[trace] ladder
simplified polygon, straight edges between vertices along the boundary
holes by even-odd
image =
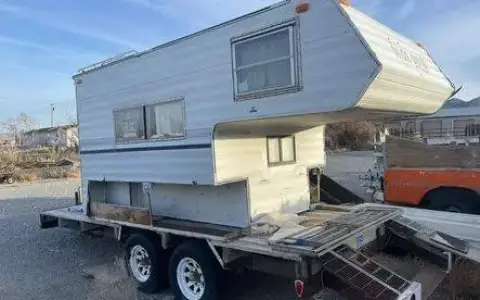
[[[366,293],[371,299],[392,300],[398,299],[406,290],[412,286],[412,282],[406,279],[374,261],[370,258],[363,254],[354,250],[347,246],[342,245],[328,252],[320,257],[320,263],[325,270],[334,275],[348,284]]]

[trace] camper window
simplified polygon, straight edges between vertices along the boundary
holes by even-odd
[[[295,152],[295,138],[292,136],[288,136],[284,137],[267,137],[267,143],[268,163],[270,166],[295,162],[296,157]]]
[[[131,108],[119,110],[114,111],[115,132],[117,141],[128,141],[144,139],[145,136],[144,131],[144,124],[143,107],[134,107],[136,108]]]
[[[290,24],[270,31],[245,37],[241,39],[233,41],[234,78],[235,94],[237,99],[254,94],[268,95],[268,92],[276,92],[280,89],[291,88],[297,86],[296,56],[294,36],[294,25]]]
[[[176,101],[162,102],[146,106],[146,111],[147,139],[165,139],[180,138],[185,136],[184,104],[183,100],[174,100]]]

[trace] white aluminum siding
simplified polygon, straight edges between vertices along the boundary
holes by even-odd
[[[382,69],[363,97],[357,105],[362,108],[382,110],[400,111],[416,113],[432,113],[439,109],[445,101],[449,98],[453,91],[452,85],[430,56],[427,51],[417,44],[351,7],[344,7],[345,11],[351,19],[354,25],[374,54],[382,65]]]
[[[293,1],[263,12],[171,44],[75,77],[77,92],[80,146],[83,180],[102,179],[120,181],[145,181],[152,182],[212,184],[214,176],[212,168],[212,158],[209,150],[139,151],[144,148],[205,145],[211,143],[211,133],[215,124],[230,121],[343,110],[351,106],[369,83],[377,65],[354,32],[334,1],[318,1],[311,4],[311,10],[298,16],[295,12],[295,6],[301,1]],[[234,101],[232,72],[231,39],[235,37],[293,19],[297,21],[299,32],[301,91],[276,96],[242,101]],[[186,138],[179,140],[117,144],[114,137],[113,110],[164,100],[184,96],[186,115]],[[135,152],[117,152],[125,149],[135,149]]]

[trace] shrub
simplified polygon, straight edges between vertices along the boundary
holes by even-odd
[[[375,127],[374,123],[366,121],[361,121],[363,122],[329,124],[326,126],[325,139],[325,145],[326,149],[335,151],[342,150],[371,150],[373,147],[373,141],[375,133]]]

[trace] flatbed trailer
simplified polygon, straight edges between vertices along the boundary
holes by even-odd
[[[72,227],[84,231],[107,230],[125,244],[127,268],[142,291],[153,292],[170,284],[176,299],[199,300],[220,300],[223,270],[249,268],[294,278],[296,295],[306,300],[321,289],[323,273],[330,273],[340,286],[348,286],[352,291],[371,299],[420,299],[427,296],[432,284],[414,276],[408,278],[391,269],[389,264],[376,262],[376,255],[391,242],[420,253],[449,271],[455,258],[461,256],[479,260],[467,241],[424,227],[406,217],[401,209],[387,206],[325,206],[317,202],[337,199],[339,203],[353,201],[346,193],[321,190],[321,171],[325,164],[325,125],[332,123],[434,113],[456,89],[423,46],[397,33],[357,10],[344,0],[311,1],[286,0],[139,53],[127,53],[81,69],[74,77],[78,118],[82,205],[41,213],[41,227]],[[338,292],[344,289],[331,284]]]
[[[81,205],[41,212],[40,218],[41,228],[62,227],[78,229],[85,232],[100,230],[111,232],[116,239],[124,244],[130,261],[126,261],[127,268],[141,291],[152,292],[167,287],[170,281],[174,288],[179,288],[187,299],[194,299],[196,291],[202,291],[203,299],[222,299],[222,273],[227,270],[250,269],[295,279],[295,292],[300,299],[311,299],[315,293],[325,293],[323,282],[323,272],[327,273],[339,283],[332,286],[340,293],[347,287],[358,292],[358,299],[425,299],[451,270],[455,260],[461,257],[480,263],[480,248],[476,247],[474,227],[480,225],[480,220],[470,220],[462,224],[462,214],[455,214],[453,221],[457,226],[450,226],[453,235],[424,226],[442,222],[446,216],[440,215],[432,216],[416,210],[369,204],[338,206],[321,204],[300,215],[302,227],[279,227],[273,232],[262,232],[161,217],[155,218],[152,226],[86,216]],[[389,263],[375,261],[385,248],[393,246],[400,247],[417,255],[430,263],[428,268],[424,267],[419,271],[424,274],[409,278],[391,269]],[[470,240],[453,237],[459,232],[466,232]],[[403,266],[408,269],[416,266]]]

